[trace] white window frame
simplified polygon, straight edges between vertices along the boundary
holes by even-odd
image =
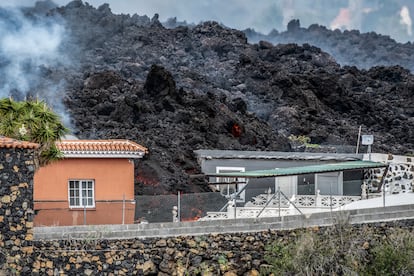
[[[71,179],[69,180],[68,181],[68,198],[69,208],[95,208],[95,181],[92,179]],[[73,199],[77,199],[78,197],[79,203],[80,204],[71,204],[71,200]],[[89,199],[92,199],[90,204],[88,204]],[[86,200],[86,205],[84,205],[84,200]],[[90,186],[87,184],[91,184],[91,187],[87,187]],[[71,194],[71,191],[73,191],[73,194]],[[76,185],[72,187],[71,186],[71,185]],[[83,193],[83,192],[83,191],[87,193]],[[83,186],[86,185],[86,187]],[[90,193],[87,192],[90,191]]]
[[[245,172],[245,168],[243,167],[231,167],[220,166],[216,167],[216,173],[233,172]],[[215,181],[219,183],[228,182],[235,182],[236,180],[235,178],[231,177],[217,177]],[[216,187],[220,192],[223,196],[229,196],[232,194],[228,194],[230,186],[231,185],[227,185],[227,194],[224,194],[220,191],[226,186],[222,184],[220,185],[216,185]],[[243,191],[239,196],[237,200],[237,202],[245,202],[245,191]],[[236,185],[236,193],[245,187],[246,183],[239,183],[237,184]],[[245,178],[238,178],[238,182],[245,182]]]

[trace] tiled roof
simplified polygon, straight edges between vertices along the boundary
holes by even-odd
[[[63,141],[56,142],[57,148],[62,151],[65,157],[123,157],[141,157],[148,152],[148,149],[134,142],[127,140],[61,140]]]
[[[30,142],[17,140],[12,138],[1,136],[0,137],[0,148],[11,148],[30,149],[37,149],[39,146],[39,144]]]

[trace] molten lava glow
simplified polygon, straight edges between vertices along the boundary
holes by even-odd
[[[136,179],[138,182],[142,183],[146,186],[152,186],[154,187],[159,186],[160,183],[157,180],[146,177],[145,177],[141,175],[142,176],[137,176]]]
[[[412,34],[412,21],[410,15],[410,13],[408,7],[405,6],[404,5],[400,11],[400,24],[405,25],[407,30],[407,33],[410,37]]]
[[[203,216],[203,211],[197,208],[192,207],[190,212],[192,216],[193,217],[183,217],[182,216],[181,221],[196,221]]]
[[[240,137],[241,135],[241,131],[242,133],[241,127],[236,123],[235,123],[232,128],[232,135],[235,137]]]
[[[343,28],[347,29],[351,28],[351,16],[350,9],[348,8],[341,8],[338,14],[334,20],[332,21],[330,25],[331,29],[339,29]]]

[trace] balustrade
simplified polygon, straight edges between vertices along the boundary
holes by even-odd
[[[260,194],[254,197],[242,207],[237,207],[234,212],[234,207],[230,206],[228,210],[223,212],[208,212],[206,216],[200,219],[201,220],[234,219],[235,218],[255,218],[262,211],[259,217],[272,217],[294,215],[300,213],[294,208],[293,204],[304,213],[308,213],[326,211],[326,209],[337,208],[344,205],[361,199],[361,196],[354,196],[320,195],[319,192],[315,195],[294,195],[289,201],[283,197],[279,197],[269,193],[265,194]],[[267,207],[264,210],[262,209],[268,203]]]

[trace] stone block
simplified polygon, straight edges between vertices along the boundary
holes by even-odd
[[[111,265],[112,263],[113,265],[113,259],[114,258],[110,257],[106,259],[106,263]]]
[[[36,260],[33,265],[33,268],[37,270],[39,270],[41,266],[41,264],[39,260]]]
[[[167,246],[167,243],[165,239],[160,239],[162,240],[158,240],[156,243],[156,246],[159,247],[163,247]]]
[[[49,268],[53,268],[53,262],[51,261],[46,261],[46,267]]]
[[[10,189],[11,192],[15,192],[19,190],[19,187],[17,186],[11,186]]]
[[[7,204],[11,202],[11,197],[9,195],[5,195],[1,198],[1,202],[5,204]]]
[[[19,186],[21,188],[28,188],[29,187],[28,183],[24,182],[22,183],[20,183]]]
[[[155,264],[151,261],[146,261],[142,266],[142,268],[144,275],[148,275],[154,273],[158,272],[157,271]]]
[[[26,221],[26,225],[25,223],[26,228],[33,228],[33,222],[29,221]]]
[[[33,252],[33,246],[25,246],[27,247],[22,247],[21,250],[23,253],[28,254],[32,254]]]

